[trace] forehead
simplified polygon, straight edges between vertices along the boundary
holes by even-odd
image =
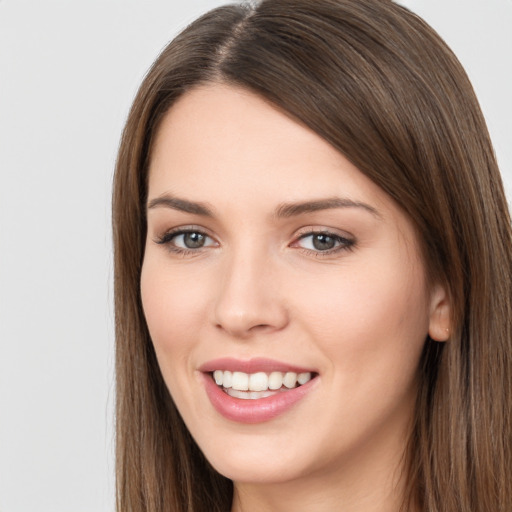
[[[306,188],[311,196],[341,194],[345,196],[375,193],[377,201],[384,196],[383,192],[367,178],[339,152],[314,132],[278,110],[259,96],[243,89],[222,85],[209,85],[196,88],[183,95],[164,117],[157,134],[151,157],[150,174],[150,195],[171,187],[192,195],[207,193],[211,195],[219,191],[219,185],[226,187],[234,195],[264,193],[287,194],[289,200],[300,200]]]

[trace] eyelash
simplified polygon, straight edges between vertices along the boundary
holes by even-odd
[[[355,247],[356,241],[352,239],[333,233],[327,230],[311,230],[311,229],[298,236],[290,246],[297,248],[306,254],[318,257],[326,257],[344,251],[352,251]],[[172,243],[178,236],[190,234],[194,234],[202,236],[208,239],[213,240],[210,236],[201,229],[192,227],[188,228],[179,228],[169,231],[158,237],[155,241],[157,244],[167,246],[168,250],[176,254],[185,256],[188,255],[196,255],[201,252],[204,248],[212,246],[215,244],[204,245],[195,249],[179,247]],[[318,235],[324,235],[335,241],[335,247],[323,251],[301,247],[297,243],[310,237],[320,236]]]
[[[299,246],[300,250],[308,254],[312,254],[316,257],[327,257],[343,251],[352,251],[355,247],[356,240],[342,236],[327,230],[311,230],[311,229],[299,235],[297,239],[293,242],[292,247],[299,243],[302,240],[312,237],[323,235],[332,239],[337,245],[331,249],[323,250],[317,250],[305,248]]]
[[[202,230],[194,227],[190,227],[188,228],[178,228],[174,230],[171,230],[158,237],[155,241],[157,244],[166,246],[169,251],[179,255],[196,255],[205,247],[209,247],[210,245],[203,246],[195,249],[179,247],[172,243],[174,239],[181,235],[194,234],[200,235],[206,238],[213,240],[209,235]]]

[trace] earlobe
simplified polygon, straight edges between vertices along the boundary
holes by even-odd
[[[431,339],[440,342],[444,342],[448,340],[451,334],[451,301],[449,296],[446,292],[444,287],[437,284],[432,293],[431,300],[431,304],[429,324],[429,329],[428,333]]]

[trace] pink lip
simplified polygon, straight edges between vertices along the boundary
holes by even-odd
[[[255,358],[245,361],[227,357],[213,360],[202,365],[199,369],[202,372],[212,372],[216,370],[238,371],[248,373],[264,372],[269,373],[275,371],[279,371],[284,373],[289,372],[301,373],[310,372],[314,373],[314,370],[300,367],[279,361],[263,358]]]
[[[211,376],[211,372],[217,369],[232,371],[242,371],[246,373],[255,373],[259,371],[269,372],[274,371],[302,373],[312,371],[267,359],[254,359],[244,362],[229,358],[215,360],[207,363],[200,368],[204,382],[206,394],[216,411],[228,420],[248,424],[261,423],[272,419],[284,413],[291,408],[311,391],[315,386],[318,379],[314,378],[305,384],[287,391],[279,392],[272,396],[258,399],[242,399],[231,397],[216,384]]]

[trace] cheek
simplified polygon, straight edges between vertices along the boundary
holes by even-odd
[[[190,278],[182,273],[176,272],[168,266],[159,263],[150,257],[144,261],[141,277],[141,294],[144,313],[150,334],[159,360],[169,354],[169,360],[174,364],[186,356],[186,351],[190,349],[198,331],[201,327],[200,319],[205,318],[205,296],[204,289],[206,285],[202,280]]]
[[[399,425],[401,420],[411,413],[415,396],[417,369],[428,328],[428,311],[421,273],[407,273],[407,269],[393,271],[390,265],[385,273],[376,266],[373,270],[369,265],[365,265],[364,271],[358,272],[355,267],[339,276],[338,282],[334,279],[323,282],[317,279],[305,284],[297,295],[302,297],[300,305],[301,330],[309,332],[307,338],[315,340],[316,346],[323,354],[322,380],[331,393],[321,408],[328,417],[325,423],[336,440],[337,432],[347,432],[350,439],[363,438],[371,433],[377,434],[387,425]],[[340,437],[335,446],[343,445],[347,438]],[[341,405],[336,408],[330,406],[334,402]]]
[[[402,364],[406,357],[414,367],[428,331],[428,304],[421,269],[394,266],[381,261],[382,266],[368,262],[358,267],[345,268],[336,276],[326,276],[326,280],[320,279],[305,281],[295,295],[301,301],[297,309],[301,311],[300,320],[304,329],[308,330],[336,364],[340,365],[350,374],[360,370],[360,364],[370,368],[378,364],[389,367]]]

